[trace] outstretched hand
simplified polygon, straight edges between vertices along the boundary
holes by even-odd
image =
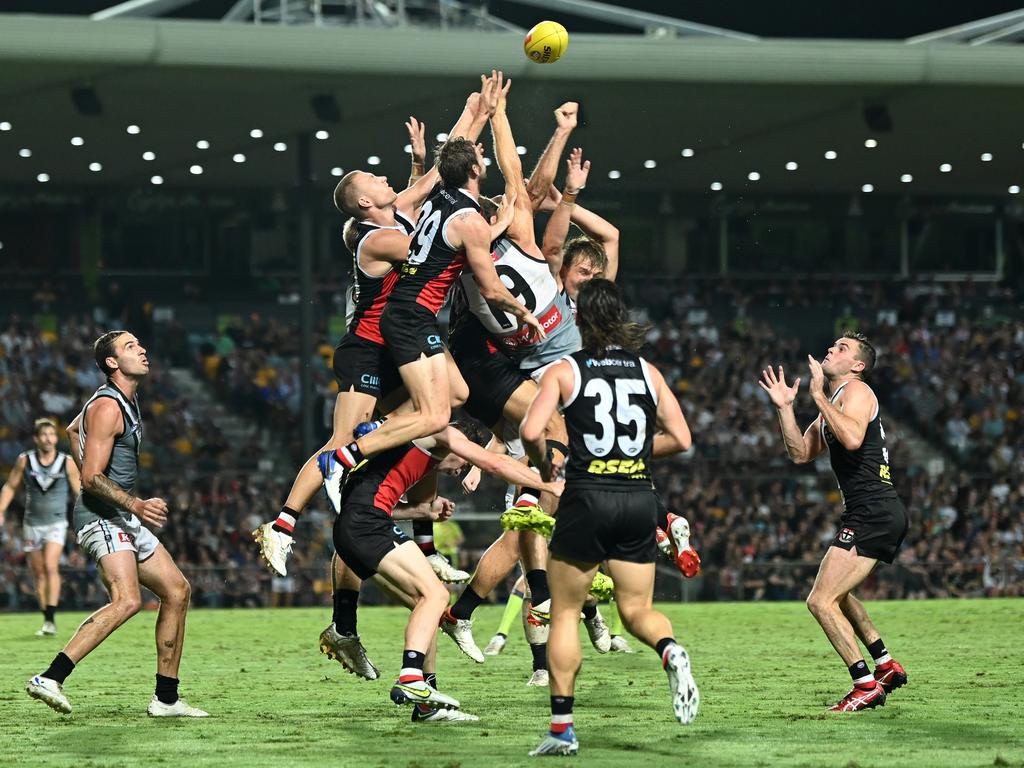
[[[563,129],[574,129],[577,125],[577,121],[579,106],[578,102],[566,102],[560,106],[554,111],[557,127]]]
[[[783,368],[780,364],[777,376],[771,365],[762,371],[762,379],[758,382],[760,386],[769,396],[776,408],[781,409],[792,405],[796,398],[799,388],[801,379],[797,377],[792,386],[787,385],[784,374]]]
[[[567,169],[565,187],[567,193],[573,194],[577,193],[585,187],[588,178],[590,167],[590,160],[584,162],[582,158],[582,148],[577,147],[572,149],[570,156],[566,161]]]
[[[423,165],[426,157],[425,130],[425,125],[411,115],[405,124],[408,132],[412,158],[412,162]]]

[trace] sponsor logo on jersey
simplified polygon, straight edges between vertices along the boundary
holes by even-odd
[[[592,459],[587,469],[588,473],[603,475],[626,475],[632,478],[643,479],[647,476],[645,463],[643,459],[636,460],[630,459],[614,459],[608,460]]]
[[[532,327],[524,325],[510,335],[501,337],[501,342],[506,348],[517,349],[527,345],[532,345],[536,343],[533,337],[534,331]],[[538,320],[547,334],[561,324],[563,317],[557,306],[553,305]]]
[[[432,348],[436,348],[442,346],[442,342],[440,336],[436,334],[432,334],[427,336],[426,341]]]
[[[846,527],[841,530],[838,537],[840,542],[845,544],[849,544],[853,541],[855,537],[855,533],[854,529]]]
[[[636,368],[636,361],[619,359],[597,359],[589,358],[584,362],[587,368],[599,367],[616,366],[628,368]]]
[[[380,379],[378,376],[370,374],[362,374],[360,381],[362,384],[379,388],[380,384]]]

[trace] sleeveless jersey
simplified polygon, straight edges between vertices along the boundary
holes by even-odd
[[[30,450],[21,455],[26,456],[25,509],[24,524],[31,526],[46,526],[66,522],[69,491],[66,468],[68,455],[58,451],[54,460],[50,465],[42,465],[36,450]]]
[[[567,289],[563,287],[563,288],[560,294],[568,307],[572,313],[572,317],[575,318],[577,312],[577,308],[576,301],[572,299],[568,293]]]
[[[395,214],[396,226],[384,226],[365,221],[361,221],[356,224],[357,237],[354,251],[355,278],[354,289],[354,311],[348,323],[349,331],[363,338],[379,344],[384,344],[379,325],[380,317],[389,295],[398,279],[398,272],[393,268],[381,276],[372,276],[363,271],[360,259],[361,248],[368,235],[381,230],[394,230],[410,236],[416,227],[412,221],[396,210]]]
[[[566,357],[574,371],[575,383],[571,396],[563,407],[569,439],[569,456],[566,468],[566,487],[602,489],[631,488],[648,490],[653,486],[649,467],[656,428],[657,399],[646,360],[634,353],[611,347],[602,357],[591,356],[582,350]]]
[[[390,515],[402,496],[433,469],[439,461],[428,452],[412,443],[406,443],[378,454],[355,468],[347,477],[341,496],[342,515],[347,504],[376,507]]]
[[[848,450],[837,440],[825,420],[821,419],[821,434],[829,450],[830,462],[846,507],[877,500],[898,498],[892,482],[888,451],[885,445],[885,435],[876,398],[875,413],[868,425],[861,446],[855,450]],[[830,398],[833,403],[846,385],[842,384]]]
[[[80,455],[84,456],[86,437],[86,413],[91,404],[101,397],[111,398],[117,403],[121,411],[123,422],[122,432],[115,438],[110,458],[103,474],[124,491],[134,492],[138,476],[138,459],[142,438],[141,416],[137,396],[129,401],[118,388],[109,382],[99,388],[83,407],[81,412],[79,440]],[[124,510],[94,495],[83,489],[74,506],[74,522],[76,530],[98,519],[126,518],[131,514],[131,510]]]
[[[480,206],[466,190],[436,186],[421,209],[417,225],[413,234],[408,259],[401,267],[398,278],[388,301],[398,303],[416,303],[437,315],[450,288],[465,267],[466,259],[464,250],[454,248],[447,238],[448,227],[453,220],[465,215],[480,215]]]
[[[536,259],[528,255],[508,237],[502,236],[495,243],[492,250],[492,258],[498,276],[516,299],[535,315],[547,334],[546,338],[539,342],[531,336],[533,330],[526,326],[520,326],[518,318],[488,303],[481,295],[477,281],[470,271],[464,271],[460,278],[469,310],[473,313],[488,332],[497,346],[521,361],[521,367],[529,369],[542,367],[580,349],[581,339],[572,314],[560,293],[546,261]]]

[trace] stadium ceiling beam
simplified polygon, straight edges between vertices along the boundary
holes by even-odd
[[[511,0],[519,4],[539,7],[544,9],[573,14],[582,17],[645,30],[659,27],[669,29],[682,36],[714,36],[746,41],[758,41],[759,37],[745,33],[656,14],[622,8],[605,3],[588,0]]]
[[[946,28],[905,39],[905,43],[912,44],[939,42],[958,42],[971,41],[972,46],[1003,39],[1016,39],[1012,37],[1004,37],[998,33],[1005,31],[1012,35],[1020,31],[1016,29],[1024,19],[1024,8],[1013,11]]]
[[[986,44],[992,42],[1011,42],[1024,39],[1024,20],[980,36],[970,41],[970,45],[974,46]]]
[[[237,0],[222,18],[221,21],[228,22],[246,21],[253,17],[254,13],[254,4],[253,0]]]
[[[91,20],[105,20],[113,18],[130,17],[136,17],[149,18],[158,16],[164,13],[176,10],[181,7],[188,5],[195,0],[127,0],[127,1],[96,12],[90,15]]]

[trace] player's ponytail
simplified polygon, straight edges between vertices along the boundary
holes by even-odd
[[[611,347],[619,347],[636,353],[643,345],[649,326],[632,321],[618,287],[611,281],[601,278],[595,278],[581,285],[577,302],[577,324],[581,333],[583,348],[589,354],[600,357]]]

